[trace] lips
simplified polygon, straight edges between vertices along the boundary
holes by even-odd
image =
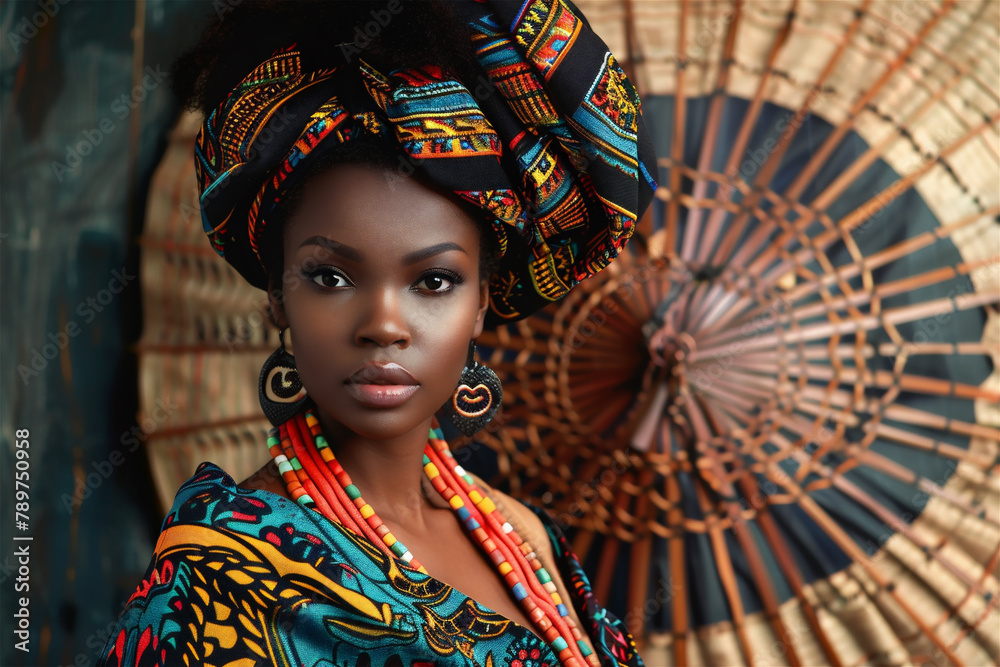
[[[347,391],[364,406],[375,408],[389,408],[401,406],[419,389],[419,383],[403,366],[392,362],[386,363],[370,362],[354,373],[345,383]]]

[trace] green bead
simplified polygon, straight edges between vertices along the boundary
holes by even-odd
[[[347,495],[351,500],[355,500],[361,497],[359,489],[353,484],[350,484],[344,488]]]
[[[290,461],[291,464],[293,469],[297,471],[302,469],[302,467],[297,458],[292,458]]]
[[[540,567],[536,572],[538,580],[543,584],[548,583],[552,580],[551,579],[544,567]]]

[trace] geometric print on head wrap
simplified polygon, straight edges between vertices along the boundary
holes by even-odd
[[[501,255],[499,269],[491,279],[489,325],[520,319],[567,293],[573,286],[607,266],[624,247],[654,192],[655,157],[642,122],[638,95],[613,56],[573,7],[561,0],[459,0],[451,6],[460,20],[467,22],[480,72],[475,81],[462,80],[445,67],[421,66],[384,72],[361,58],[345,63],[335,50],[324,56],[303,52],[292,46],[279,51],[251,72],[204,121],[195,150],[204,226],[215,249],[255,287],[268,287],[258,246],[267,222],[310,161],[363,133],[382,139],[400,152],[398,172],[407,175],[417,171],[436,185],[481,208],[488,230],[497,237]]]

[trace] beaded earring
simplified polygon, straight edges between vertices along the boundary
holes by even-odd
[[[503,393],[499,378],[493,370],[475,360],[475,344],[473,340],[470,344],[469,357],[455,392],[443,408],[444,414],[459,431],[469,437],[481,429],[493,418],[500,407]]]
[[[308,400],[305,389],[299,377],[294,358],[285,348],[284,335],[285,329],[279,329],[280,347],[269,356],[262,367],[259,379],[259,399],[262,410],[272,425],[277,426],[285,422],[301,410]]]

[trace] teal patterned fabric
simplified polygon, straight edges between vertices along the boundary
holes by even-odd
[[[206,665],[229,666],[272,665],[398,667],[460,666],[509,667],[554,667],[560,663],[550,647],[529,630],[487,608],[453,588],[394,559],[349,530],[274,493],[237,488],[235,481],[216,465],[204,462],[179,491],[164,524],[148,571],[127,604],[101,655],[100,665]],[[542,511],[532,508],[543,521],[554,549],[556,566],[603,667],[643,665],[627,629],[595,601],[586,577],[558,527]]]

